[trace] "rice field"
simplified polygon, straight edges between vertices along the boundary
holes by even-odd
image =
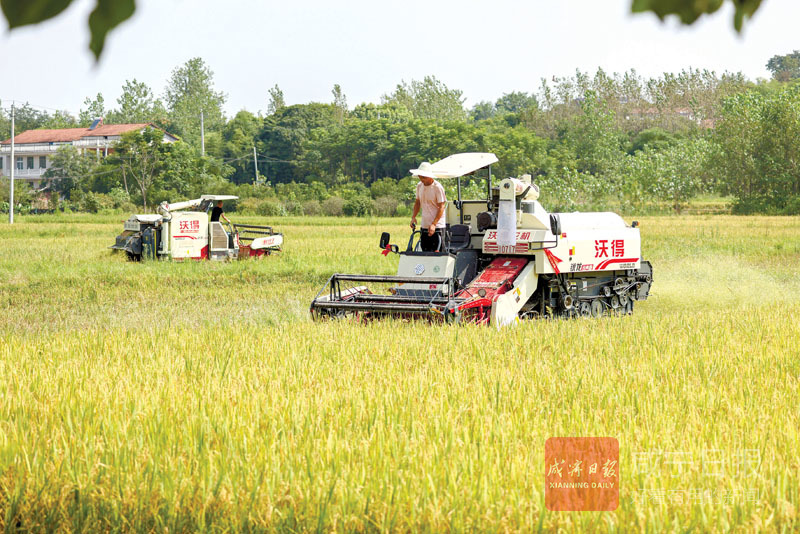
[[[272,224],[285,234],[285,252],[263,260],[226,263],[129,262],[108,250],[126,215],[18,216],[16,225],[0,224],[0,525],[6,531],[134,531],[138,532],[251,531],[493,531],[786,532],[800,529],[800,225],[799,218],[710,216],[640,217],[644,256],[653,263],[655,280],[649,301],[637,304],[633,317],[525,322],[504,330],[466,325],[448,326],[396,321],[312,323],[307,305],[333,272],[394,273],[397,258],[381,256],[377,244],[381,230],[392,231],[394,242],[406,242],[407,229],[402,219],[248,218],[241,222]],[[552,436],[610,436],[619,439],[620,506],[613,512],[549,512],[545,506],[545,441]]]

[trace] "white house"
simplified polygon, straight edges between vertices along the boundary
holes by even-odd
[[[15,136],[15,180],[24,180],[34,189],[44,188],[44,174],[50,164],[51,160],[61,146],[73,145],[83,153],[94,152],[98,158],[106,156],[123,134],[132,131],[141,131],[154,126],[148,123],[108,125],[102,124],[102,120],[96,120],[90,128],[46,129],[25,131]],[[0,175],[10,178],[11,168],[11,139],[0,142]],[[178,139],[164,131],[164,142],[173,142]]]

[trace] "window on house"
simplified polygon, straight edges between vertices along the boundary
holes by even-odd
[[[22,169],[23,171],[23,157],[19,156],[17,157],[16,158],[16,169],[21,171]]]
[[[3,168],[4,159],[5,159],[4,157],[0,157],[0,170],[4,169]]]
[[[46,156],[40,156],[39,159],[39,168],[42,169],[46,169]]]
[[[30,156],[28,157],[27,158],[27,169],[34,169],[34,157]]]

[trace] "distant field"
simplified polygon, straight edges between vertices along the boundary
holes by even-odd
[[[649,301],[638,303],[633,317],[526,322],[508,329],[385,321],[364,325],[346,322],[311,323],[307,304],[333,272],[394,273],[397,259],[382,257],[377,245],[380,231],[389,230],[397,243],[408,238],[405,219],[249,218],[242,222],[272,224],[285,233],[285,252],[263,260],[226,263],[129,262],[108,250],[125,216],[20,216],[14,226],[0,225],[0,525],[4,530],[108,531],[285,530],[359,531],[482,530],[791,531],[800,525],[800,218],[710,216],[640,217],[644,256],[653,263],[655,280]],[[620,507],[614,512],[547,512],[544,505],[544,442],[550,436],[612,436],[620,442]]]

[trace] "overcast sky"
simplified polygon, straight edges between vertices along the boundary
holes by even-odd
[[[216,88],[227,94],[226,113],[232,115],[242,108],[254,112],[267,109],[268,89],[278,83],[288,104],[332,101],[331,86],[340,83],[351,107],[362,102],[377,102],[400,82],[434,75],[450,87],[462,90],[469,107],[481,100],[493,100],[510,91],[535,92],[542,77],[567,76],[579,69],[593,73],[599,66],[610,73],[634,68],[644,77],[691,67],[723,71],[742,71],[748,78],[769,77],[764,65],[771,56],[800,49],[800,3],[796,0],[766,0],[740,36],[733,30],[730,6],[688,28],[673,20],[662,23],[652,14],[630,15],[630,0],[413,0],[380,2],[373,0],[297,0],[276,2],[251,0],[137,0],[137,13],[109,35],[103,56],[97,64],[88,50],[87,17],[93,6],[92,0],[73,0],[73,5],[59,17],[36,26],[1,32],[0,41],[0,98],[5,108],[11,99],[53,109],[63,109],[77,115],[86,97],[102,92],[108,107],[115,107],[124,81],[134,78],[145,83],[160,97],[172,70],[192,57],[202,57],[214,72]]]

